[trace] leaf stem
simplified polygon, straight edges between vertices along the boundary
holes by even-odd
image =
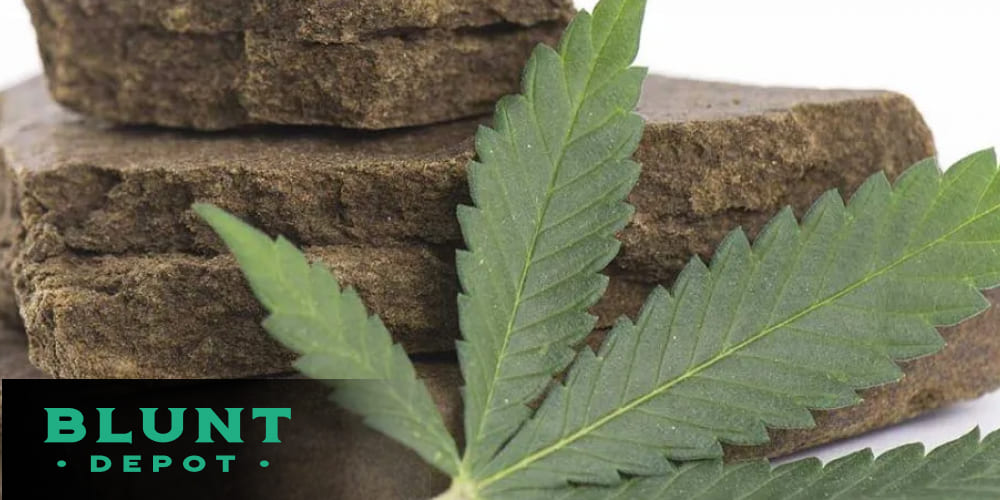
[[[433,500],[478,500],[481,498],[478,493],[473,483],[461,478],[455,478],[449,489],[440,495],[436,496]]]

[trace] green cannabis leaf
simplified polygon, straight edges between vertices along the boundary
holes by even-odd
[[[393,344],[390,334],[377,316],[369,316],[357,293],[351,288],[343,290],[327,268],[318,264],[310,265],[300,251],[283,238],[274,240],[214,206],[198,204],[194,208],[216,231],[235,255],[261,303],[271,314],[264,323],[266,330],[288,348],[303,355],[295,365],[301,371],[314,379],[336,381],[333,401],[364,417],[366,424],[405,444],[438,469],[453,476],[458,474],[460,460],[455,441],[446,428],[440,413],[423,383],[417,379],[413,366],[402,347]]]
[[[634,111],[646,71],[634,67],[645,0],[602,0],[592,15],[582,12],[570,25],[557,51],[543,46],[534,51],[525,71],[522,93],[499,102],[493,128],[480,128],[476,142],[478,157],[467,169],[473,206],[459,208],[458,215],[468,250],[458,252],[460,327],[459,357],[464,376],[466,450],[462,457],[413,366],[377,317],[370,317],[354,290],[344,290],[323,265],[311,265],[286,239],[273,240],[213,206],[194,206],[234,252],[259,299],[271,314],[264,325],[273,336],[302,355],[296,367],[313,378],[336,380],[335,401],[364,417],[367,423],[410,447],[455,481],[442,500],[479,500],[509,498],[728,498],[734,491],[746,498],[936,498],[944,494],[995,496],[1000,486],[1000,440],[995,433],[980,444],[976,432],[925,457],[921,447],[903,447],[873,461],[870,453],[853,455],[822,468],[815,460],[772,469],[765,461],[722,466],[722,442],[748,446],[768,441],[767,428],[808,428],[814,425],[810,409],[835,409],[860,402],[856,390],[896,381],[903,375],[895,361],[933,354],[944,345],[935,327],[955,324],[984,310],[988,303],[979,291],[1000,285],[1000,176],[992,150],[969,156],[944,174],[932,160],[914,166],[891,186],[884,175],[873,176],[846,205],[835,191],[825,194],[799,223],[789,209],[776,216],[753,244],[738,230],[726,238],[709,266],[694,258],[670,290],[654,290],[637,320],[621,319],[598,352],[575,349],[596,323],[588,311],[604,293],[608,279],[598,273],[618,254],[616,232],[625,226],[634,209],[623,201],[638,179],[639,166],[630,160],[642,135],[643,121]],[[528,405],[545,396],[537,412]],[[564,382],[553,382],[569,366]]]
[[[670,461],[721,457],[721,441],[746,446],[768,441],[766,427],[805,428],[814,426],[808,409],[834,409],[859,403],[855,390],[897,381],[903,373],[893,361],[936,353],[944,344],[935,327],[955,324],[984,310],[989,304],[979,291],[1000,285],[1000,178],[994,153],[987,150],[964,159],[943,175],[932,160],[911,167],[892,188],[882,173],[874,176],[860,188],[846,208],[835,191],[822,196],[799,225],[789,209],[770,222],[752,247],[741,230],[730,234],[708,267],[695,258],[680,275],[671,294],[661,288],[651,295],[637,321],[620,320],[597,355],[585,349],[570,371],[565,385],[557,384],[534,415],[489,466],[479,483],[488,493],[528,487],[550,488],[575,483],[613,485],[620,481],[619,473],[644,476],[668,474],[674,468]]]
[[[596,319],[586,312],[603,296],[608,279],[598,273],[614,258],[620,245],[614,234],[626,225],[634,209],[623,201],[638,179],[639,166],[630,160],[641,138],[643,120],[634,113],[646,71],[629,67],[636,56],[645,0],[604,0],[592,15],[583,12],[570,24],[558,51],[540,45],[528,62],[521,95],[505,97],[497,106],[494,127],[479,129],[476,144],[479,160],[469,165],[468,176],[474,207],[460,206],[458,216],[469,250],[457,254],[458,273],[464,292],[459,299],[460,322],[464,340],[457,345],[466,385],[464,391],[467,447],[463,471],[473,480],[530,414],[529,403],[540,396],[557,373],[565,369],[576,356],[572,348],[593,330]]]
[[[978,429],[963,437],[938,448],[925,457],[924,447],[919,444],[907,445],[890,451],[875,459],[870,450],[854,453],[823,466],[818,459],[806,459],[772,469],[767,461],[759,460],[726,465],[717,460],[688,463],[662,477],[632,480],[616,488],[580,488],[555,491],[541,491],[518,498],[525,500],[627,500],[637,499],[680,500],[740,499],[745,500],[810,500],[814,499],[929,500],[949,499],[986,500],[1000,498],[1000,431],[992,433],[981,442]]]

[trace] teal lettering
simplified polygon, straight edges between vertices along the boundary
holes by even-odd
[[[234,461],[236,457],[233,455],[219,455],[215,457],[221,464],[222,472],[228,473],[230,468],[230,463]]]
[[[213,427],[222,437],[227,443],[243,443],[241,436],[240,416],[243,410],[242,408],[227,408],[228,420],[228,424],[224,423],[215,412],[215,411],[209,408],[196,408],[199,416],[199,427],[197,443],[213,443],[212,436]]]
[[[99,455],[91,455],[91,472],[105,472],[109,470],[111,466],[111,462],[109,458],[105,456]],[[98,462],[104,462],[99,465]]]
[[[169,430],[165,433],[160,433],[156,428],[156,421],[155,416],[158,408],[141,408],[144,434],[151,440],[158,443],[169,443],[174,441],[180,437],[183,431],[183,421],[185,408],[169,408],[170,416],[170,425]]]
[[[132,432],[120,433],[114,433],[112,426],[112,419],[115,408],[97,408],[99,416],[99,434],[98,443],[115,443],[132,444]]]
[[[155,455],[153,458],[153,472],[158,472],[162,469],[169,467],[172,463],[172,459],[168,456],[160,455]]]
[[[85,436],[86,432],[83,422],[84,418],[81,412],[72,408],[45,408],[47,413],[48,427],[48,435],[45,443],[76,443],[81,441]]]
[[[265,422],[265,438],[262,443],[281,443],[278,434],[278,424],[280,418],[284,418],[291,419],[291,408],[253,408],[252,419],[264,418]]]
[[[199,472],[203,470],[206,464],[204,459],[199,456],[194,455],[188,457],[184,460],[183,465],[186,470],[190,472]],[[198,465],[192,465],[195,461]]]
[[[138,463],[142,456],[136,455],[123,455],[123,472],[129,473],[136,472],[141,472],[141,469]]]

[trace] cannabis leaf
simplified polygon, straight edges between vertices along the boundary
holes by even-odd
[[[672,461],[721,457],[720,441],[744,446],[768,441],[766,427],[803,428],[814,425],[808,409],[832,409],[858,403],[857,390],[898,380],[903,375],[893,359],[908,359],[937,352],[944,343],[933,326],[952,325],[984,310],[989,304],[978,290],[1000,285],[1000,182],[995,154],[988,150],[965,159],[942,175],[934,162],[924,162],[908,170],[892,188],[882,173],[873,177],[859,189],[846,208],[835,191],[822,196],[799,226],[789,209],[769,223],[752,247],[741,230],[728,236],[708,268],[695,258],[684,270],[670,293],[660,288],[650,296],[637,322],[620,320],[597,355],[586,348],[571,369],[566,383],[555,386],[539,409],[477,479],[487,497],[514,488],[565,486],[568,482],[613,485],[621,480],[618,474],[659,475],[672,473]]]
[[[608,280],[599,273],[619,251],[615,236],[634,211],[623,199],[638,180],[639,166],[630,160],[642,135],[642,120],[634,111],[646,71],[631,66],[637,51],[645,0],[602,0],[592,15],[582,12],[570,25],[557,51],[541,45],[533,54],[525,72],[522,93],[499,102],[493,128],[481,128],[476,139],[478,158],[467,169],[473,205],[457,211],[468,250],[457,253],[462,339],[457,346],[464,376],[466,448],[463,458],[409,360],[376,317],[369,317],[356,293],[341,286],[323,265],[309,265],[302,254],[284,239],[273,240],[213,206],[196,206],[236,255],[258,297],[271,314],[264,327],[285,345],[303,355],[297,368],[317,379],[338,379],[335,401],[364,417],[367,423],[405,444],[455,480],[441,499],[458,500],[513,498],[726,498],[735,492],[747,498],[916,498],[960,493],[964,497],[995,494],[1000,485],[1000,437],[973,434],[924,457],[922,447],[903,447],[873,462],[870,453],[853,455],[824,467],[811,460],[771,470],[765,462],[722,466],[722,442],[756,445],[768,441],[767,428],[807,428],[814,425],[810,409],[832,409],[858,403],[856,390],[896,381],[903,375],[894,361],[932,354],[944,345],[934,326],[952,325],[982,311],[988,304],[979,291],[1000,285],[1000,177],[992,150],[968,157],[943,175],[932,160],[915,165],[891,187],[884,175],[873,176],[846,205],[834,191],[821,198],[799,224],[789,209],[775,218],[752,245],[741,230],[730,234],[709,266],[694,258],[670,291],[654,290],[637,320],[621,319],[598,352],[574,350],[596,323],[588,311],[605,291]],[[564,383],[552,381],[570,365]],[[546,396],[534,414],[528,404]]]
[[[458,347],[466,385],[464,390],[467,449],[463,466],[473,479],[531,413],[527,404],[541,395],[555,374],[565,369],[576,355],[572,348],[593,330],[596,319],[586,312],[604,293],[608,279],[598,273],[616,256],[620,244],[614,236],[628,221],[634,209],[623,201],[638,179],[639,166],[630,160],[641,138],[643,120],[634,113],[646,70],[630,67],[637,51],[645,0],[604,0],[591,15],[583,11],[569,26],[558,51],[539,45],[528,62],[523,81],[523,95],[506,97],[498,103],[493,128],[481,128],[475,142],[479,160],[469,165],[468,176],[474,207],[459,206],[458,216],[469,251],[458,252],[457,269],[464,292],[458,301],[463,338]]]
[[[364,417],[367,424],[415,450],[426,460],[442,471],[453,476],[458,474],[459,458],[456,444],[445,426],[440,413],[423,383],[417,379],[413,366],[402,347],[393,344],[389,333],[377,316],[369,316],[357,293],[351,288],[343,290],[327,268],[318,264],[310,265],[301,252],[283,238],[274,240],[216,207],[198,204],[193,208],[214,228],[235,255],[259,300],[272,315],[263,323],[268,332],[290,349],[302,354],[296,365],[301,372],[315,379],[336,381],[333,399],[343,407]]]
[[[874,459],[871,450],[854,453],[823,466],[818,459],[808,459],[773,468],[767,461],[760,460],[727,465],[718,460],[687,463],[664,477],[632,480],[616,488],[582,488],[537,492],[520,497],[524,500],[628,500],[636,499],[681,500],[737,499],[744,500],[810,500],[814,499],[929,500],[945,499],[986,500],[1000,498],[1000,431],[992,433],[980,443],[980,433],[977,429],[962,438],[941,446],[925,457],[924,445],[914,444],[894,449]]]

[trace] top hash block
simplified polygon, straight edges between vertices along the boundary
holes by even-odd
[[[119,123],[216,130],[261,124],[327,125],[374,130],[430,124],[487,113],[499,97],[517,91],[521,69],[537,43],[555,44],[574,11],[571,0],[166,0],[24,0],[32,15],[52,95],[58,102],[77,111]]]

